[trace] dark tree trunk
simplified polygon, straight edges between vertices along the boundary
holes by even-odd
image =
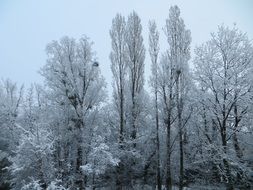
[[[76,182],[75,182],[77,187],[81,190],[85,189],[84,182],[84,178],[82,174],[81,167],[83,162],[83,158],[81,157],[83,157],[82,142],[82,134],[81,125],[80,125],[77,130],[78,130],[77,139],[77,150],[76,167]]]
[[[180,171],[179,186],[179,190],[182,190],[183,189],[184,177],[184,157],[183,142],[183,136],[182,129],[180,129],[179,134],[180,150]],[[181,119],[181,116],[179,116],[179,119]],[[179,126],[181,126],[180,123]]]
[[[120,162],[117,168],[117,172],[116,185],[116,190],[122,190],[123,186],[123,178],[122,180],[123,174],[123,170],[124,168],[122,163]]]
[[[119,146],[122,151],[124,148],[123,144],[124,142],[124,99],[123,84],[122,84],[123,82],[121,77],[122,73],[120,69],[120,72],[120,104],[120,127],[119,142],[120,146]],[[116,188],[117,190],[121,190],[122,188],[123,181],[122,177],[123,169],[124,169],[122,163],[120,162],[117,168]]]
[[[227,92],[227,72],[228,68],[227,66],[227,62],[225,58],[225,56],[223,60],[224,64],[224,73],[223,90],[223,97],[222,114],[222,124],[220,129],[223,149],[224,154],[227,155],[227,118],[226,116],[230,113],[226,113],[230,111],[226,110]],[[223,162],[225,169],[227,185],[227,190],[233,190],[232,178],[231,177],[230,168],[228,160],[225,158],[224,157]]]
[[[124,133],[123,135],[124,131],[124,102],[123,98],[124,98],[123,92],[123,88],[121,84],[120,95],[120,137],[119,139],[121,148],[123,148],[123,145],[122,144],[124,140]]]
[[[180,158],[180,166],[179,183],[179,190],[183,190],[184,182],[184,156],[183,143],[183,139],[182,122],[182,102],[180,88],[180,79],[181,71],[179,70],[177,70],[176,87],[177,92],[176,93],[177,104],[178,118],[178,124],[179,136],[179,140]]]
[[[168,106],[167,109],[168,113],[167,114],[167,121],[166,119],[167,125],[167,130],[166,145],[167,149],[166,172],[166,189],[168,190],[172,190],[172,184],[171,167],[171,132],[171,127],[172,103],[172,89],[173,73],[171,68],[170,73],[170,78],[169,95],[169,104],[167,105],[166,100],[167,102],[165,90],[164,88],[164,100],[166,105]],[[171,67],[172,69],[172,64]]]
[[[167,118],[165,119],[165,123],[167,128],[166,141],[166,180],[165,185],[166,183],[166,188],[167,190],[171,190],[172,189],[172,185],[171,168],[171,146],[170,141],[171,135],[170,131],[171,133],[171,110],[172,92],[172,87],[170,90],[169,101],[170,101],[168,106],[167,103],[167,99],[165,89],[165,87],[163,87],[163,96],[164,102],[167,108]]]
[[[135,98],[137,97],[133,96],[133,98],[132,96],[133,100],[132,104],[133,102],[132,109],[132,130],[131,137],[133,141],[133,148],[136,148],[136,137],[137,133],[136,122],[136,107]]]
[[[235,121],[234,131],[233,138],[234,148],[236,152],[237,157],[240,159],[243,157],[243,153],[240,147],[239,142],[237,136],[237,132],[239,125],[240,119],[238,115],[238,110],[237,105],[235,102],[234,111],[235,119],[234,123]],[[236,95],[235,100],[237,97]]]
[[[167,122],[167,139],[166,143],[167,149],[167,154],[166,171],[166,188],[167,190],[171,190],[172,188],[172,184],[171,167],[171,148],[170,141],[171,133],[170,135],[171,121],[171,117],[169,112],[169,116]]]
[[[240,159],[242,159],[243,155],[243,153],[240,147],[236,132],[233,134],[234,148],[236,152],[237,157]]]
[[[162,185],[161,184],[160,168],[160,147],[159,132],[159,123],[158,108],[157,90],[156,88],[155,97],[155,101],[156,117],[156,145],[157,151],[156,149],[157,153],[157,182],[158,190],[161,190]],[[157,89],[157,85],[156,83],[156,87]],[[156,80],[157,82],[157,79]]]
[[[132,128],[131,137],[133,141],[133,148],[136,148],[136,141],[135,143],[137,131],[136,126],[136,116],[137,118],[136,111],[136,85],[137,85],[135,81],[136,80],[135,61],[133,61],[134,65],[133,73],[134,72],[133,74],[132,72],[132,87],[131,91],[132,105],[131,111],[132,121]]]
[[[227,190],[233,190],[232,178],[231,177],[230,168],[228,160],[225,158],[224,157],[223,162],[225,169],[226,176]],[[222,141],[223,151],[226,156],[227,153],[227,141],[226,137],[227,139],[226,130],[226,123],[224,119],[223,121],[223,125],[221,129],[222,129],[221,131],[221,135]]]

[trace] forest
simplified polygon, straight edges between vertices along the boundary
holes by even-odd
[[[109,56],[113,84],[107,84],[101,73],[100,63],[97,59],[92,40],[85,35],[78,39],[66,36],[48,43],[46,50],[47,59],[45,65],[38,71],[44,80],[42,84],[33,83],[28,89],[8,79],[3,79],[0,84],[0,189],[7,190],[100,190],[113,189],[117,190],[140,189],[148,190],[201,189],[253,189],[253,47],[252,40],[236,26],[230,28],[224,24],[217,26],[216,32],[210,34],[209,40],[196,47],[191,47],[191,33],[180,14],[179,6],[171,6],[168,11],[168,18],[164,20],[164,27],[160,30],[154,20],[149,21],[148,47],[144,47],[144,43],[141,19],[135,10],[125,17],[118,13],[112,20],[110,31],[106,31],[110,37],[112,43],[107,45],[111,51]],[[152,63],[150,76],[144,76],[145,63],[148,58]],[[162,35],[166,37],[166,49],[160,48],[160,40]],[[108,93],[108,85],[113,85],[113,93]],[[192,64],[188,63],[191,58]]]

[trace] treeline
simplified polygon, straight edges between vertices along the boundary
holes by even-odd
[[[111,41],[111,49],[110,58],[113,77],[113,93],[111,98],[107,96],[105,80],[101,74],[99,62],[97,62],[90,39],[84,36],[77,40],[69,37],[64,37],[48,44],[46,48],[47,62],[40,72],[45,81],[44,85],[34,84],[28,89],[20,88],[15,83],[4,79],[0,84],[0,185],[0,189],[32,190],[49,189],[97,189],[104,187],[111,189],[146,189],[155,187],[160,190],[164,187],[169,190],[174,186],[178,186],[180,190],[192,184],[213,185],[224,185],[228,189],[248,189],[252,188],[253,158],[253,129],[252,125],[253,113],[253,46],[246,34],[233,27],[219,26],[216,33],[212,33],[209,40],[196,48],[193,59],[193,69],[189,68],[191,34],[185,25],[177,5],[169,8],[169,16],[166,20],[162,34],[167,38],[167,49],[160,51],[159,42],[160,33],[154,20],[149,22],[149,46],[146,51],[143,42],[141,20],[135,11],[126,18],[118,13],[113,19],[110,33]],[[148,81],[151,91],[144,88],[144,78],[145,56],[152,60],[151,75]]]

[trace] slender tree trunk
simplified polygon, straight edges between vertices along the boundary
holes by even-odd
[[[233,190],[232,180],[230,170],[229,163],[227,159],[225,158],[224,157],[223,162],[225,169],[227,185],[227,190]],[[222,141],[223,151],[226,156],[227,152],[227,143],[226,126],[226,120],[223,118],[222,126],[221,131],[221,135]],[[223,115],[225,115],[224,113],[223,111]]]
[[[39,181],[41,185],[42,188],[46,189],[47,185],[44,179],[44,175],[42,166],[43,166],[42,160],[40,157],[39,162],[39,178],[40,180]]]
[[[182,107],[180,87],[180,79],[181,71],[179,70],[177,70],[176,86],[176,90],[177,90],[176,94],[178,117],[178,123],[179,135],[179,139],[180,157],[180,167],[179,184],[179,190],[183,190],[184,182],[184,161],[183,144],[183,139],[182,122]]]
[[[225,168],[227,184],[227,190],[233,190],[232,180],[231,177],[229,164],[226,158],[225,159],[224,157],[223,162]],[[222,142],[224,154],[227,154],[227,142],[225,138],[226,138],[226,134],[224,134],[222,139]]]
[[[82,146],[82,135],[81,124],[78,128],[78,132],[77,137],[78,135],[77,144],[77,150],[76,167],[76,175],[77,173],[76,180],[76,185],[79,189],[80,190],[86,189],[85,188],[81,168],[83,160],[82,157],[83,153]]]
[[[179,190],[182,190],[184,185],[183,182],[184,184],[184,161],[183,146],[183,140],[182,129],[180,129],[179,133],[180,149],[180,171],[179,186]]]
[[[223,98],[222,113],[223,119],[222,117],[221,135],[223,150],[224,154],[227,155],[227,123],[226,114],[229,114],[227,113],[226,112],[227,91],[227,69],[228,71],[227,61],[225,57],[223,59],[224,74],[223,89]],[[227,159],[225,158],[224,157],[223,162],[225,168],[227,184],[227,190],[233,190],[232,180],[230,170],[229,163]]]
[[[171,123],[171,119],[170,112],[168,117],[167,124],[167,143],[166,141],[167,147],[167,154],[166,171],[166,188],[167,190],[171,190],[172,188],[172,184],[171,167],[171,151],[170,138],[171,134],[170,133]]]
[[[120,92],[120,139],[119,137],[120,143],[120,147],[123,148],[123,145],[122,144],[124,140],[124,133],[123,135],[124,129],[124,107],[123,109],[124,105],[124,101],[123,98],[124,98],[122,86],[121,84],[120,87],[121,85],[120,89],[121,87]],[[122,83],[121,81],[120,83]]]
[[[172,190],[172,184],[171,167],[171,143],[170,145],[171,137],[171,116],[172,106],[171,108],[172,100],[172,85],[173,75],[172,70],[171,68],[170,78],[169,95],[168,113],[167,118],[167,136],[166,140],[167,152],[166,171],[166,189],[168,190]],[[166,96],[164,91],[164,98],[166,104]],[[171,67],[172,69],[172,64]]]
[[[95,184],[95,173],[93,173],[92,178],[92,190],[95,190],[96,189]]]
[[[122,74],[120,69],[120,72],[120,104],[120,132],[119,137],[120,149],[123,150],[124,148],[123,144],[124,140],[124,98],[122,82],[123,82],[121,76]],[[116,188],[117,190],[121,190],[123,182],[122,177],[123,170],[124,168],[121,162],[120,162],[117,168],[117,173],[116,184]]]
[[[132,94],[132,126],[131,139],[133,143],[133,148],[135,151],[136,147],[136,140],[137,130],[136,121],[137,117],[136,110],[137,109],[136,106],[136,97],[135,90],[135,86],[133,83]],[[132,165],[131,168],[131,174],[130,178],[131,184],[135,179],[135,174],[134,170],[136,163],[136,162],[134,159],[131,164]]]
[[[136,93],[133,93],[132,98],[132,105],[133,103],[132,108],[132,132],[131,137],[133,141],[133,148],[136,148],[136,136],[137,132],[136,129],[137,131],[136,126],[136,104],[135,100],[136,102],[135,97],[136,99],[135,94]]]
[[[159,132],[159,122],[158,109],[158,105],[157,90],[157,84],[156,85],[155,97],[155,101],[156,117],[156,138],[157,154],[157,182],[158,190],[161,190],[161,183],[160,168],[160,147]],[[157,83],[157,79],[156,79],[156,83]],[[155,77],[157,78],[157,76]]]
[[[82,161],[82,148],[80,144],[78,144],[77,153],[77,159],[76,163],[77,161],[76,166],[77,176],[76,183],[80,190],[84,189],[83,184],[82,173],[80,167],[82,164],[81,165]]]
[[[243,157],[243,153],[240,147],[236,132],[233,134],[234,148],[236,152],[237,157],[240,159]]]
[[[122,190],[123,186],[123,181],[122,177],[123,173],[123,166],[121,162],[120,162],[117,168],[117,173],[116,186],[116,190]]]
[[[152,165],[152,160],[155,155],[157,155],[156,152],[156,151],[155,149],[153,153],[151,153],[151,154],[147,159],[146,163],[144,167],[143,174],[144,180],[144,184],[148,183],[147,182],[147,178],[148,180],[147,176],[148,178],[148,168],[149,170],[151,163]]]
[[[238,115],[238,110],[237,105],[235,102],[234,111],[235,119],[234,123],[235,121],[234,131],[233,138],[234,148],[236,152],[237,157],[240,159],[243,157],[243,153],[239,145],[239,144],[237,136],[237,132],[239,125],[240,119]],[[235,99],[237,98],[236,96]]]

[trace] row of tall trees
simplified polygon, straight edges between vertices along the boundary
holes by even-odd
[[[127,22],[126,22],[124,17],[118,14],[113,20],[112,24],[112,28],[110,31],[112,42],[112,50],[110,55],[111,61],[111,67],[114,79],[114,97],[113,102],[117,111],[116,121],[115,125],[120,129],[118,137],[119,141],[119,148],[123,155],[128,154],[126,151],[135,151],[139,149],[139,136],[138,132],[143,118],[142,116],[144,111],[143,103],[141,99],[144,95],[144,91],[143,87],[144,83],[144,67],[145,49],[143,43],[141,20],[135,12],[134,12],[129,15]],[[129,159],[131,160],[123,161],[119,164],[118,173],[119,183],[121,187],[124,176],[122,174],[127,166],[124,165],[131,163],[134,167],[129,170],[133,170],[137,163],[134,157]],[[130,172],[134,177],[136,172]]]
[[[46,50],[48,59],[46,65],[39,71],[45,80],[45,85],[34,84],[27,90],[8,80],[0,82],[0,176],[1,188],[10,189],[62,189],[98,189],[104,187],[111,189],[147,189],[156,188],[160,190],[164,187],[169,190],[174,186],[181,188],[194,184],[225,185],[227,189],[252,187],[252,156],[252,142],[253,94],[252,90],[253,78],[253,46],[247,35],[241,32],[235,27],[231,29],[223,25],[218,27],[217,33],[212,33],[210,40],[195,48],[193,67],[189,67],[191,35],[180,15],[180,10],[176,5],[169,9],[169,15],[162,30],[167,40],[166,49],[162,50],[159,45],[160,33],[154,20],[149,22],[149,45],[148,50],[151,61],[151,75],[148,81],[151,89],[144,89],[144,68],[146,50],[143,43],[141,19],[134,11],[126,18],[118,13],[114,18],[109,32],[111,39],[111,49],[110,58],[113,77],[113,90],[112,97],[107,97],[105,81],[103,77],[89,38],[84,36],[78,40],[66,37],[48,44]]]

